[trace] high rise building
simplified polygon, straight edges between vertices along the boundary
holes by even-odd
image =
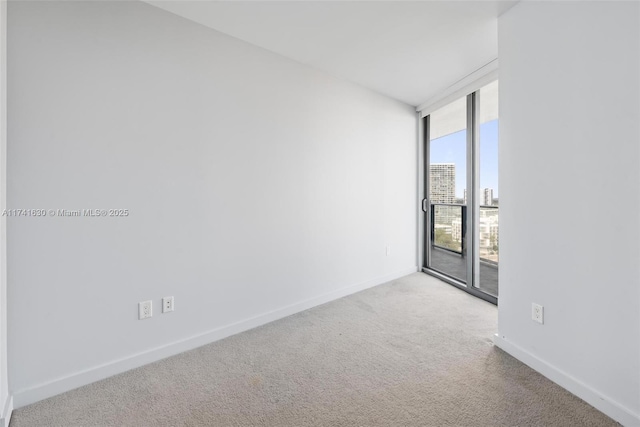
[[[454,163],[434,163],[429,165],[430,173],[430,186],[431,191],[430,195],[431,199],[431,203],[437,204],[438,203],[455,203],[455,180],[456,172]]]
[[[483,188],[482,196],[481,205],[490,206],[494,205],[493,204],[493,189],[491,188],[485,188],[484,190]]]

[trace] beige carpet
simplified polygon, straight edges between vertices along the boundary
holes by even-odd
[[[497,308],[422,273],[417,273],[177,356],[98,382],[15,411],[10,427],[35,426],[607,426],[617,424],[601,413],[492,345],[492,337],[497,327]]]

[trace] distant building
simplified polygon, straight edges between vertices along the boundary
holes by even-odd
[[[498,199],[493,197],[493,188],[486,188],[481,191],[480,205],[485,206],[498,206]],[[467,191],[465,188],[463,191],[463,199],[460,199],[462,204],[467,204]]]
[[[430,173],[430,193],[431,203],[435,204],[442,203],[450,204],[455,203],[455,180],[456,172],[454,163],[435,163],[429,165]]]
[[[454,218],[452,221],[451,231],[452,239],[454,242],[461,243],[462,239],[462,222],[461,218]]]
[[[493,189],[491,188],[484,188],[482,192],[482,196],[481,205],[488,206],[492,206],[493,204]]]
[[[431,203],[435,205],[442,204],[455,204],[457,201],[455,197],[455,180],[456,172],[454,163],[434,163],[429,165],[430,191],[430,195]],[[434,230],[441,230],[447,235],[451,235],[452,231],[452,221],[461,214],[460,208],[452,206],[436,206],[434,209]]]
[[[480,211],[479,228],[479,255],[482,260],[486,261],[499,262],[499,213],[498,209],[486,209]]]

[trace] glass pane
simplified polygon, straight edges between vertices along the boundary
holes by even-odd
[[[455,278],[463,282],[467,282],[467,270],[464,229],[464,222],[466,211],[466,173],[467,169],[466,158],[466,96],[430,114],[429,125],[429,174],[428,179],[429,199],[431,204],[430,257],[430,268]]]
[[[462,207],[456,206],[434,205],[434,246],[445,249],[457,252],[462,254]]]
[[[480,212],[478,236],[479,242],[480,269],[479,274],[479,287],[482,291],[498,297],[499,237],[499,203],[498,168],[498,80],[480,89],[480,133],[479,137],[480,151]]]

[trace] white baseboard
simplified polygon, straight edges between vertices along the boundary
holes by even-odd
[[[624,426],[629,427],[635,427],[640,426],[640,415],[635,413],[612,399],[604,395],[561,370],[553,366],[503,337],[497,334],[494,337],[494,344],[514,357],[588,403]]]
[[[2,413],[0,416],[0,427],[9,427],[10,422],[12,413],[14,408],[13,396],[8,396],[4,405]]]
[[[200,334],[196,335],[152,349],[68,375],[30,388],[14,391],[13,395],[16,409],[56,395],[162,359],[190,350],[297,313],[308,309],[369,288],[388,282],[418,271],[418,267],[412,267],[384,276],[375,278],[306,300],[296,303]]]

